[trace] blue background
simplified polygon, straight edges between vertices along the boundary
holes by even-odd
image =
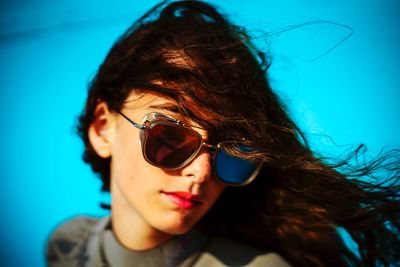
[[[0,119],[2,126],[0,136],[2,152],[0,153],[2,186],[0,235],[2,239],[0,262],[2,266],[44,266],[44,247],[50,231],[61,221],[76,214],[105,215],[98,205],[99,201],[105,198],[100,192],[100,183],[81,159],[82,144],[75,134],[74,126],[85,101],[87,84],[116,38],[140,15],[149,9],[156,1],[129,1],[125,0],[103,1],[86,0],[82,1],[20,0],[0,2]],[[214,2],[237,23],[247,26],[257,38],[257,43],[272,53],[271,83],[287,105],[290,111],[309,137],[315,149],[332,155],[339,154],[351,148],[353,144],[366,143],[374,153],[384,146],[399,147],[400,112],[399,103],[400,57],[399,2],[395,0],[375,1],[349,0],[324,1],[308,0],[258,1],[220,0]],[[314,23],[277,34],[286,27],[316,20],[326,20],[348,25],[355,31],[351,38],[326,55],[314,60],[336,44],[349,33],[348,29],[328,23]],[[269,37],[258,30],[270,33]]]

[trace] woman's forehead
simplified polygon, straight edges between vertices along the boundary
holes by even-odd
[[[188,96],[181,95],[177,100],[167,95],[152,91],[136,90],[132,90],[125,102],[125,108],[132,109],[136,109],[157,110],[181,117],[186,117],[186,119],[193,119],[188,117],[188,113],[185,109],[189,110],[191,114],[195,114],[198,118],[209,121],[216,119],[216,115],[211,111],[206,110],[197,104]]]
[[[152,106],[172,106],[170,107],[177,106],[177,105],[176,101],[172,98],[162,94],[156,92],[139,90],[132,90],[130,94],[128,96],[125,102],[125,107],[134,109],[147,108],[151,107]]]

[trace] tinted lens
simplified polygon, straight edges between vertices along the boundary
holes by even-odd
[[[220,180],[226,183],[234,185],[240,185],[245,184],[250,179],[254,177],[255,173],[259,169],[257,164],[251,161],[234,156],[228,152],[223,148],[219,148],[216,153],[215,158],[215,169],[216,173]],[[241,146],[238,148],[244,152],[248,152],[252,150],[252,149],[246,146]]]
[[[145,156],[150,163],[159,167],[166,168],[177,168],[193,156],[197,152],[201,145],[201,138],[196,131],[178,125],[164,124],[156,124],[147,130],[147,137],[144,152]]]

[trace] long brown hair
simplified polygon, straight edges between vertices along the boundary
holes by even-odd
[[[246,143],[255,148],[251,158],[265,162],[262,171],[254,181],[246,187],[228,187],[217,202],[202,220],[200,224],[210,232],[232,238],[263,249],[277,252],[295,266],[375,266],[379,264],[386,266],[400,261],[400,229],[399,181],[400,160],[398,151],[391,151],[367,162],[351,165],[366,154],[363,145],[348,157],[340,160],[328,159],[311,151],[303,134],[289,116],[268,83],[268,68],[270,63],[265,53],[255,47],[245,29],[230,23],[215,7],[200,1],[164,1],[156,6],[137,21],[120,37],[110,51],[90,86],[86,107],[80,117],[78,131],[85,144],[84,158],[101,177],[104,191],[109,191],[110,179],[110,159],[101,159],[93,150],[87,136],[88,127],[92,123],[95,106],[99,100],[105,101],[112,111],[120,110],[131,90],[155,91],[175,99],[182,113],[205,127],[211,138],[210,142],[246,137]],[[358,246],[357,252],[348,248],[339,234],[341,230],[346,231]],[[364,177],[376,177],[376,182],[367,182]]]

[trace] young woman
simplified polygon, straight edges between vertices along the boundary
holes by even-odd
[[[79,122],[79,132],[85,144],[84,159],[102,179],[104,191],[111,191],[111,217],[101,218],[80,217],[65,223],[56,230],[49,242],[47,255],[49,266],[323,266],[387,266],[400,262],[400,238],[398,234],[400,224],[399,185],[399,159],[396,151],[383,155],[375,161],[354,168],[350,166],[351,157],[334,164],[311,151],[302,133],[289,117],[268,84],[267,73],[269,64],[265,55],[254,46],[243,28],[231,24],[214,7],[199,1],[180,1],[159,4],[137,21],[114,45],[90,86],[88,100]],[[359,247],[357,251],[350,250],[342,240],[339,229],[346,230]],[[374,184],[357,179],[372,176],[382,170],[388,171],[386,179]],[[355,158],[362,153],[362,148],[353,153]]]

